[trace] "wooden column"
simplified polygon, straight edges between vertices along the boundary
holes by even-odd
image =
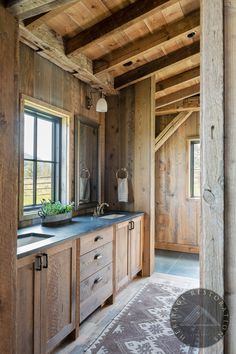
[[[236,59],[236,0],[225,0],[225,74],[225,181],[226,179],[225,188],[225,297],[230,313],[230,327],[225,339],[225,353],[234,353],[236,346],[236,266],[236,181],[236,143],[235,139],[236,133],[236,69],[235,65]]]
[[[135,128],[134,179],[134,210],[142,210],[145,212],[144,233],[143,274],[145,276],[151,275],[154,268],[154,251],[155,212],[155,155],[154,151],[155,137],[155,103],[154,99],[155,85],[154,77],[152,77],[135,84]]]
[[[201,211],[201,249],[200,253],[201,271],[201,286],[212,290],[216,292],[220,295],[224,295],[224,71],[223,48],[223,0],[201,0],[201,26],[202,30],[201,45],[201,155],[202,188]],[[223,354],[223,343],[221,340],[217,345],[204,350],[204,353]]]
[[[17,115],[17,103],[18,99],[17,84],[17,71],[18,67],[17,62],[18,53],[17,36],[18,26],[13,16],[11,15],[0,5],[0,353],[15,353],[16,337],[16,329],[15,325],[16,319],[16,253],[17,213],[17,202],[18,166]]]

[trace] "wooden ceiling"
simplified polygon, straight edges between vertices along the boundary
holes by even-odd
[[[20,21],[20,31],[21,41],[30,46],[40,54],[80,79],[89,83],[94,87],[101,87],[106,94],[114,94],[120,89],[152,75],[156,77],[156,104],[157,112],[163,112],[164,108],[181,101],[187,107],[186,100],[196,95],[194,102],[199,102],[200,67],[200,0],[54,0],[9,0],[7,7]]]

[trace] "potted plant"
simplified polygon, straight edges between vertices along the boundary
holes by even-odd
[[[72,218],[72,211],[74,207],[74,203],[69,203],[71,204],[64,205],[59,201],[54,202],[50,200],[46,201],[48,200],[43,199],[41,202],[41,207],[38,213],[41,218],[42,225],[47,226],[56,226],[70,222]]]

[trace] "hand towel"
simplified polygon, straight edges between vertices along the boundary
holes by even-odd
[[[80,201],[86,203],[86,202],[90,202],[90,178],[88,177],[80,177]]]
[[[117,178],[118,188],[118,201],[121,202],[128,202],[128,178]]]

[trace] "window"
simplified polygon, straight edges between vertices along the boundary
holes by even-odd
[[[29,108],[25,107],[24,112],[24,189],[23,204],[25,210],[32,210],[40,206],[42,199],[60,200],[61,172],[61,119],[57,117]]]
[[[190,142],[190,197],[193,198],[200,198],[200,140],[198,139],[191,139]]]

